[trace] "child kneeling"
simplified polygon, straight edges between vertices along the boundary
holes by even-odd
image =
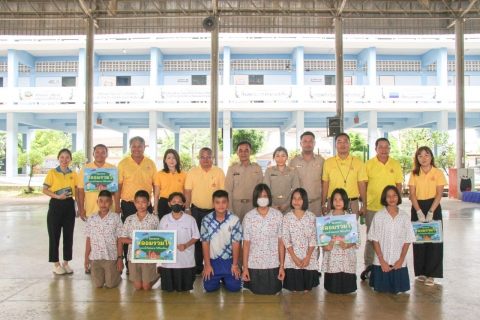
[[[150,204],[150,197],[149,192],[142,190],[136,192],[134,199],[134,203],[137,210],[137,213],[128,217],[125,221],[122,232],[122,244],[129,244],[128,249],[129,278],[134,284],[136,290],[150,290],[160,277],[157,273],[156,263],[135,263],[131,261],[132,255],[132,236],[134,230],[158,230],[158,226],[159,222],[157,216],[149,213],[147,210]]]
[[[219,289],[223,280],[227,290],[234,292],[241,290],[242,286],[238,262],[240,249],[240,245],[242,240],[242,228],[238,217],[228,211],[228,193],[223,190],[216,190],[212,196],[214,211],[206,216],[202,221],[201,228],[201,238],[205,267],[203,273],[203,287],[206,292],[212,292]]]
[[[99,211],[91,215],[87,221],[84,232],[86,236],[85,264],[84,266],[86,271],[90,271],[92,279],[96,287],[101,288],[105,285],[108,288],[116,287],[121,281],[121,274],[124,267],[122,259],[123,246],[120,240],[122,229],[122,222],[118,213],[108,211],[113,201],[111,191],[104,190],[99,193],[97,201],[99,207]]]

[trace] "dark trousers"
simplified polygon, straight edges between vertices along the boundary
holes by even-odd
[[[120,204],[123,213],[121,219],[123,223],[124,223],[127,218],[131,215],[136,214],[137,210],[134,204],[134,202],[121,200],[121,206]],[[128,271],[128,256],[127,258],[128,250],[128,244],[124,244],[123,246],[123,250],[125,262],[125,265]],[[147,209],[148,212],[151,213],[153,212],[153,208],[150,204]]]
[[[59,250],[60,238],[63,230],[63,260],[68,261],[72,260],[73,237],[75,222],[75,207],[73,198],[68,198],[64,200],[54,199],[50,199],[49,208],[47,215],[47,225],[49,237],[49,262],[59,262]]]
[[[161,220],[165,215],[169,214],[172,210],[170,206],[168,204],[168,199],[166,198],[161,197],[160,199],[159,197],[157,208],[156,207],[156,211],[158,214],[159,220]]]
[[[413,248],[414,266],[415,276],[423,275],[427,277],[439,278],[443,278],[443,243],[425,243],[421,244],[413,244]],[[427,214],[434,200],[435,199],[428,199],[426,200],[418,200],[418,204],[425,215]],[[442,220],[442,212],[441,207],[439,204],[433,215],[433,220]],[[416,211],[412,205],[411,214],[411,221],[417,221],[418,219]]]
[[[195,244],[195,252],[196,272],[197,274],[202,273],[204,269],[204,265],[203,262],[204,260],[202,246],[202,242],[198,240]],[[199,231],[201,232],[201,224],[204,217],[210,213],[214,211],[214,209],[203,209],[199,208],[192,204],[191,208],[191,212],[193,217],[196,220]]]

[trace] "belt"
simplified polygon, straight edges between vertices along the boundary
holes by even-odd
[[[356,197],[355,198],[351,198],[348,200],[352,201],[355,201],[359,199],[360,198]]]
[[[210,212],[214,211],[213,207],[212,209],[206,209],[200,208],[196,206],[193,204],[191,204],[192,208],[193,208],[199,211],[204,212]]]
[[[315,202],[321,199],[319,198],[321,197],[318,197],[314,199],[311,199],[307,202],[311,203]]]
[[[238,201],[242,203],[248,203],[252,201],[251,199],[234,199],[234,201]]]

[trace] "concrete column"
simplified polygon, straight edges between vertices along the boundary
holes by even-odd
[[[295,48],[293,56],[293,61],[295,68],[295,75],[296,80],[295,84],[299,86],[303,86],[304,84],[304,47],[300,46]]]
[[[174,133],[175,145],[175,149],[179,154],[180,152],[180,132],[176,133]]]
[[[86,157],[88,163],[93,161],[93,153],[89,151],[93,150],[93,105],[94,83],[94,65],[95,61],[94,52],[94,46],[95,22],[93,18],[86,19],[87,24],[86,31],[86,76],[85,99],[85,136],[84,147]],[[82,145],[76,145],[79,147]]]
[[[443,47],[438,50],[437,63],[437,70],[436,74],[437,80],[437,85],[440,86],[445,86],[445,88],[448,84],[448,65],[447,52],[447,48]]]
[[[421,71],[421,85],[423,86],[427,86],[428,82],[426,72],[427,68],[422,66]]]
[[[218,71],[219,67],[219,27],[218,4],[218,0],[212,0],[213,12],[213,16],[215,20],[216,24],[215,29],[211,31],[211,89],[210,96],[211,94],[210,117],[210,142],[212,151],[214,158],[213,165],[218,165],[218,97],[219,81],[218,83],[219,73]]]
[[[229,163],[229,159],[232,152],[231,145],[231,141],[232,139],[230,133],[232,127],[231,118],[231,112],[229,111],[223,111],[223,165],[222,167],[225,173],[226,172],[228,171]]]
[[[123,154],[124,154],[129,150],[129,146],[128,133],[124,133],[122,134],[123,136]]]
[[[444,110],[443,111],[439,111],[437,117],[437,127],[437,131],[446,132],[448,132],[448,111]]]
[[[163,56],[159,48],[152,47],[151,49],[150,66],[151,64],[150,75],[150,86],[154,87],[158,85],[159,71],[159,66],[162,60],[163,60]]]
[[[286,143],[285,144],[286,134],[287,133],[280,131],[280,145],[283,147],[285,147]]]
[[[30,151],[32,143],[35,140],[36,132],[35,130],[30,129],[27,131],[26,138],[25,140],[24,138],[24,142],[26,142],[25,150]]]
[[[18,175],[17,161],[18,157],[18,124],[19,114],[11,112],[6,114],[6,133],[7,131],[6,140],[6,177],[14,177]]]
[[[77,86],[80,87],[85,87],[86,83],[86,49],[84,48],[80,48],[79,51],[78,69]]]
[[[371,86],[376,86],[376,47],[370,47],[368,50],[367,71],[368,85]]]
[[[10,88],[13,88],[18,86],[18,75],[19,59],[16,50],[12,49],[8,49],[8,58],[7,65],[8,71],[7,76],[8,80],[8,85],[6,85]]]
[[[86,156],[89,152],[93,154],[92,149],[93,151],[93,144],[90,149],[86,150],[85,139],[86,135],[85,128],[86,121],[85,120],[85,113],[84,111],[80,111],[78,112],[77,113],[77,128],[75,142],[76,140],[76,149],[79,150],[84,150]]]
[[[157,146],[158,134],[158,115],[157,111],[150,111],[149,114],[149,151],[148,153],[151,160],[155,162],[158,167],[157,160],[157,154],[158,150]]]
[[[231,50],[229,46],[225,46],[224,48],[223,57],[223,86],[230,85],[231,69],[230,65],[231,63]]]
[[[464,18],[460,18],[456,19],[455,28],[455,60],[456,66],[455,70],[456,94],[456,111],[457,115],[456,120],[456,165],[457,169],[465,168],[465,106],[464,83],[465,79],[464,66]]]
[[[296,148],[301,148],[299,142],[300,144],[300,137],[303,133],[305,131],[304,120],[304,111],[297,111],[296,114]]]
[[[77,135],[76,133],[72,133],[72,150],[70,151],[74,152],[78,151],[76,140]]]
[[[368,114],[368,123],[367,121],[368,127],[368,137],[369,151],[369,155],[375,155],[375,143],[378,137],[377,131],[378,127],[378,118],[377,111],[369,111]]]
[[[344,73],[343,66],[344,62],[343,51],[343,19],[339,17],[335,17],[335,52],[336,74],[336,114],[340,119],[340,132],[344,132]]]

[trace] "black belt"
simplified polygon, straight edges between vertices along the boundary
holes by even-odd
[[[210,213],[210,212],[214,211],[213,207],[212,209],[203,209],[196,206],[193,203],[191,204],[192,208],[193,208],[197,210],[205,213],[206,212]]]
[[[350,198],[349,200],[351,201],[355,201],[359,199],[358,197],[354,198]]]

